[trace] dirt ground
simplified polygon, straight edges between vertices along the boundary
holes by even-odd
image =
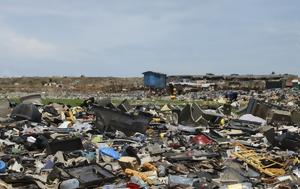
[[[138,77],[132,78],[103,77],[87,77],[81,76],[83,77],[29,77],[7,78],[0,78],[0,93],[11,93],[15,92],[28,93],[43,93],[41,92],[58,94],[63,93],[76,93],[87,94],[91,93],[112,92],[116,92],[139,89],[143,87],[143,79]]]

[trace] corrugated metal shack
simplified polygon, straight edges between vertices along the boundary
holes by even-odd
[[[144,86],[153,89],[164,89],[166,88],[166,84],[167,76],[166,74],[150,71],[148,71],[143,73],[144,75]]]

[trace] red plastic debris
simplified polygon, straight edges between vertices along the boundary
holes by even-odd
[[[192,140],[194,143],[201,144],[201,145],[208,144],[212,144],[212,140],[207,137],[204,135],[198,135],[194,137],[193,136]]]
[[[140,186],[138,184],[132,183],[127,183],[127,185],[126,186],[131,189],[140,189]]]

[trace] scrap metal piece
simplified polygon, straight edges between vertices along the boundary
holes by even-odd
[[[277,146],[281,148],[282,149],[287,150],[285,149],[296,151],[300,150],[300,145],[299,147],[300,139],[300,135],[297,133],[295,133],[288,131],[280,135],[276,135],[275,130],[274,128],[270,128],[264,132],[264,134],[269,142],[274,146]]]
[[[101,107],[95,107],[96,121],[96,127],[104,131],[114,131],[118,130],[121,131],[127,135],[130,136],[137,132],[144,134],[145,134],[149,124],[151,117],[150,117],[143,115],[139,115],[127,114],[123,112],[114,110],[99,106]]]
[[[254,150],[250,150],[241,144],[237,143],[233,144],[240,149],[232,154],[237,157],[243,161],[250,165],[261,173],[263,173],[267,175],[272,177],[277,176],[281,176],[285,174],[285,169],[286,165],[275,161],[275,160],[272,159],[267,157],[264,155],[257,154]]]
[[[4,100],[0,100],[0,117],[5,118],[11,113],[11,111],[10,102],[6,99],[2,99]]]
[[[130,111],[132,107],[131,106],[129,103],[130,102],[126,99],[122,101],[117,107],[119,109],[124,112],[129,112]]]
[[[210,110],[202,110],[198,104],[194,103],[190,104],[188,104],[184,107],[180,113],[179,118],[179,123],[183,124],[184,125],[191,125],[196,124],[194,125],[204,124],[208,124],[208,122],[213,123],[215,123],[219,121],[223,116]]]
[[[65,170],[69,175],[73,177],[78,179],[80,183],[80,186],[85,188],[87,187],[89,188],[95,186],[100,186],[100,185],[105,183],[106,182],[110,182],[114,180],[115,180],[116,176],[108,170],[101,166],[97,164],[93,164],[86,166],[82,166],[67,168]]]
[[[164,154],[164,157],[168,160],[172,162],[179,161],[199,161],[204,160],[210,158],[217,158],[221,154],[213,152],[199,151],[188,151],[186,152],[179,153],[173,152],[168,152]]]
[[[0,175],[1,181],[2,179],[5,183],[13,185],[12,186],[12,188],[22,187],[23,188],[31,188],[36,189],[40,188],[36,185],[36,182],[32,176],[25,175],[24,173],[9,173],[11,174],[4,175]]]
[[[232,108],[231,104],[224,104],[222,108],[223,113],[226,115],[231,115],[232,112]]]
[[[291,118],[293,123],[299,125],[300,125],[300,111],[292,111],[291,114]]]
[[[203,112],[199,106],[197,104],[193,103],[194,104],[187,104],[181,112],[179,116],[179,122],[182,124],[196,123],[203,119]]]
[[[41,119],[42,115],[39,111],[37,107],[33,104],[18,104],[13,110],[11,114],[11,118],[12,118],[18,121],[21,120],[27,120],[37,122],[41,122]]]
[[[234,119],[230,120],[227,126],[226,127],[226,128],[240,130],[246,132],[250,134],[254,134],[260,131],[259,130],[259,129],[261,125],[261,123],[249,121],[245,120]]]
[[[43,105],[42,103],[42,99],[40,98],[42,98],[40,94],[30,94],[32,95],[25,96],[20,98],[21,102],[27,104],[42,105]]]
[[[83,148],[82,142],[80,138],[74,138],[76,139],[60,140],[55,140],[50,143],[48,143],[47,148],[47,154],[54,154],[59,151],[71,151],[84,149]]]
[[[278,124],[289,125],[292,123],[292,117],[291,112],[287,111],[279,110],[272,110],[271,113],[271,118],[270,122],[273,123],[277,124],[278,126]]]
[[[116,109],[115,105],[113,104],[111,98],[105,98],[95,101],[94,105],[98,106],[99,108],[99,106],[103,107],[107,107],[112,109]]]
[[[201,133],[205,135],[215,142],[220,145],[226,145],[230,143],[230,139],[227,138],[219,132],[215,130],[211,129],[210,128],[208,133]]]
[[[168,184],[169,188],[173,188],[180,186],[180,188],[195,188],[193,187],[192,187],[194,183],[194,182],[193,178],[189,178],[184,176],[174,175],[169,175],[168,178]]]
[[[249,101],[246,112],[246,114],[251,114],[255,116],[262,117],[260,118],[266,119],[269,111],[270,111],[270,105],[269,107],[267,103],[266,103],[253,98],[252,97]]]
[[[147,145],[147,148],[150,154],[153,155],[158,155],[163,153],[166,152],[166,149],[162,148],[162,145],[160,145],[156,143],[156,144],[151,145],[153,144],[151,144]]]
[[[239,120],[244,121],[247,123],[247,122],[255,125],[266,125],[267,121],[266,120],[256,116],[254,116],[251,114],[246,114],[242,115],[239,119]]]

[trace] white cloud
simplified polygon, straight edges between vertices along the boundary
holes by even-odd
[[[21,54],[32,57],[41,57],[49,55],[55,50],[54,46],[50,44],[45,43],[35,38],[31,37],[27,37],[15,35],[11,35],[11,36],[7,42],[8,42],[7,45],[13,50],[19,54]]]
[[[57,48],[52,44],[43,41],[37,38],[30,36],[25,36],[17,33],[2,25],[1,26],[2,30],[0,32],[0,41],[1,39],[0,48],[1,56],[9,57],[30,58],[43,58],[50,57],[54,55]]]

